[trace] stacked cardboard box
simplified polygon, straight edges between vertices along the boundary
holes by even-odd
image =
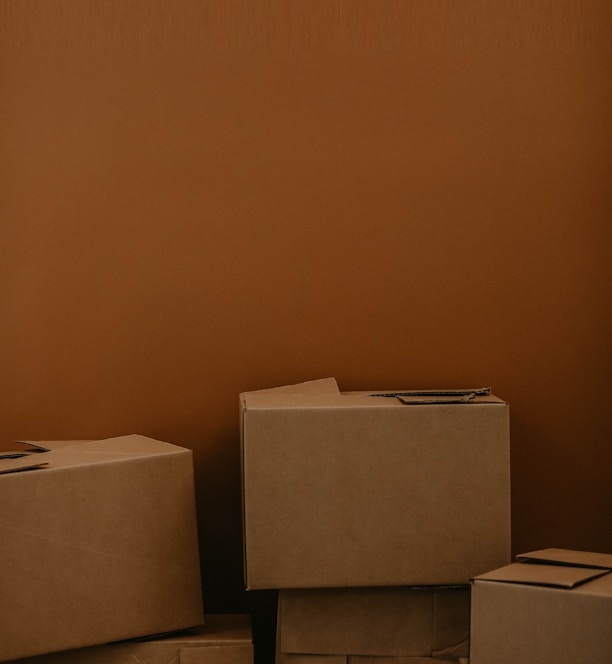
[[[519,556],[519,562],[477,576],[473,582],[472,617],[471,631],[472,639],[470,661],[474,664],[550,664],[610,664],[612,660],[612,555],[559,549],[548,549]]]
[[[16,660],[198,626],[204,623],[202,603],[192,455],[190,450],[136,435],[97,441],[71,441],[22,444],[17,451],[0,453],[0,565],[3,570],[0,598],[0,661]]]
[[[10,664],[198,664],[253,664],[253,648],[249,615],[239,615],[207,614],[205,625],[164,637],[127,641],[67,651],[23,659]]]
[[[310,662],[324,664],[339,657],[352,660],[362,657],[392,658],[397,662],[397,658],[448,659],[457,659],[468,656],[470,600],[468,587],[450,587],[428,586],[412,588],[403,587],[289,590],[280,591],[277,640],[277,660],[283,664],[293,664],[308,654]]]
[[[510,562],[510,498],[508,405],[488,391],[406,392],[340,392],[334,379],[240,394],[245,578],[247,589],[280,589],[276,659],[284,664],[339,663],[374,657],[379,664],[387,657],[463,658],[467,653],[465,638],[469,633],[469,611],[444,612],[442,598],[458,597],[460,585],[466,598],[471,577]],[[437,637],[447,632],[453,635],[447,643]]]

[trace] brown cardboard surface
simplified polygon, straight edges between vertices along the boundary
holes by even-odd
[[[508,404],[494,396],[477,396],[467,404],[402,404],[397,398],[331,391],[328,379],[286,389],[241,394],[241,436],[246,587],[250,588],[305,588],[444,584],[467,583],[472,576],[510,562],[510,498]]]
[[[133,435],[100,441],[90,441],[32,455],[47,462],[46,467],[0,475],[0,566],[12,573],[3,577],[0,599],[0,661],[13,659],[190,627],[203,622],[192,461],[192,451],[142,436]]]
[[[275,664],[348,664],[350,657],[343,655],[328,655],[306,654],[288,654],[277,652],[275,660]]]
[[[612,554],[582,551],[553,548],[542,550],[518,555],[516,559],[535,562],[547,562],[562,565],[567,565],[599,568],[612,570]]]
[[[434,587],[408,588],[370,588],[282,590],[279,594],[278,631],[278,652],[288,654],[361,655],[404,657],[436,656],[450,658],[468,655],[469,621],[469,587],[443,588]]]
[[[472,595],[470,657],[471,664],[557,664],[562,661],[566,664],[609,664],[612,660],[612,575],[608,573],[570,588],[539,585],[533,580],[523,584],[513,579],[505,580],[507,572],[503,570],[498,579],[488,573],[473,580]],[[536,569],[554,567],[549,565],[518,563],[516,567]]]
[[[9,664],[201,664],[251,664],[253,655],[252,637],[249,616],[244,614],[207,614],[205,625],[172,635],[146,640],[123,642],[90,647],[15,660]]]
[[[252,664],[253,660],[253,647],[250,645],[235,646],[234,644],[227,646],[215,646],[203,648],[187,648],[181,649],[179,660],[177,664]]]
[[[374,656],[349,656],[317,655],[279,655],[276,660],[276,664],[432,664],[443,661],[438,658],[426,657],[396,657]],[[459,664],[468,664],[468,658],[461,658],[457,660],[451,660],[447,659],[444,661],[455,661]]]
[[[479,575],[476,579],[483,580],[500,581],[518,583],[554,586],[570,588],[602,575],[607,574],[608,570],[601,569],[542,564],[531,564],[519,562]]]
[[[435,664],[436,662],[439,664],[444,661],[449,662],[455,662],[458,664],[468,664],[468,658],[450,659],[451,658],[426,657],[386,657],[364,656],[349,656],[346,664]]]

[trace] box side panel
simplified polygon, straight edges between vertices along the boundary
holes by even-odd
[[[245,471],[245,439],[246,419],[247,415],[246,411],[246,407],[243,395],[239,396],[239,444],[241,488],[241,508],[242,530],[243,578],[245,587],[249,590],[249,578],[247,566],[248,559],[247,554],[247,539],[245,536],[247,520],[246,513],[246,487],[247,477]]]
[[[189,627],[203,622],[192,463],[190,451],[182,450],[176,453],[127,460],[119,463],[62,468],[49,473],[33,471],[25,476],[3,478],[14,481],[0,482],[0,567],[12,570],[12,574],[4,578],[0,604],[3,632],[0,648],[0,660],[12,659]]]
[[[569,590],[489,581],[475,581],[472,592],[470,664],[557,664],[562,661],[566,664],[609,664],[612,660],[612,598],[608,596],[594,596]]]
[[[442,659],[456,659],[469,656],[470,608],[470,586],[461,588],[435,588],[434,593],[434,623],[432,655]]]
[[[444,584],[469,583],[470,577],[510,562],[510,496],[508,406],[501,404],[349,409],[301,409],[282,411],[251,411],[244,445],[245,531],[249,588],[299,588]]]

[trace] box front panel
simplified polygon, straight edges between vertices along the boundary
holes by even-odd
[[[0,602],[1,631],[0,660],[13,659],[187,627],[203,622],[191,455],[182,452],[116,462],[38,471],[2,478],[10,481],[0,483],[0,505],[3,527],[9,536],[3,537],[0,546],[0,566],[13,572],[4,579]]]
[[[500,582],[476,581],[472,590],[470,664],[560,664],[609,664],[612,660],[612,595],[588,594],[584,592]]]
[[[510,562],[510,501],[508,407],[499,403],[441,406],[392,406],[334,409],[254,410],[246,413],[244,439],[245,538],[248,588],[273,588],[377,586],[468,583],[471,576]]]
[[[433,590],[429,588],[406,589],[402,588],[363,588],[353,589],[286,590],[279,593],[279,614],[280,650],[285,653],[349,654],[411,656],[431,655],[432,650]]]

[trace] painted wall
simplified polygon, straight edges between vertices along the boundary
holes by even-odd
[[[514,552],[549,546],[612,551],[610,386],[611,354],[611,71],[609,2],[587,2],[412,2],[150,1],[6,0],[0,4],[0,210],[1,440],[102,437],[138,432],[192,448],[195,454],[206,610],[231,610],[243,605],[239,484],[237,401],[238,392],[334,375],[344,390],[489,385],[511,403]]]

